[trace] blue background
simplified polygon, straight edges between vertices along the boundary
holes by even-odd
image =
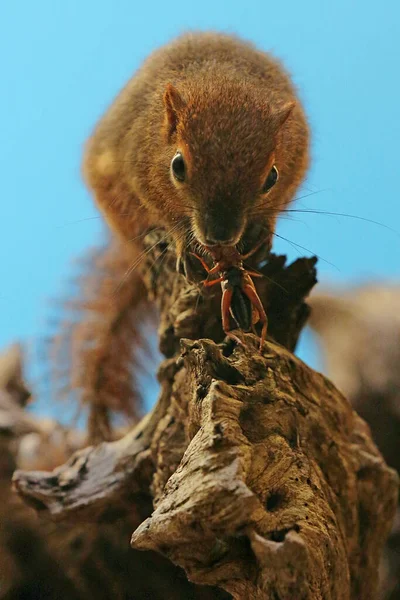
[[[400,205],[398,200],[400,119],[399,110],[400,4],[395,0],[383,2],[340,0],[295,0],[239,2],[147,2],[86,0],[62,2],[55,0],[4,2],[0,11],[0,55],[2,59],[0,107],[1,156],[0,271],[0,348],[17,339],[31,343],[46,331],[50,299],[61,294],[66,280],[73,274],[72,258],[102,239],[102,224],[80,179],[81,146],[98,118],[144,57],[153,49],[186,29],[214,29],[237,33],[279,56],[291,71],[305,105],[313,132],[313,165],[303,194],[315,193],[297,203],[296,208],[345,213],[371,219],[399,230]],[[277,232],[308,251],[277,239],[274,250],[288,254],[291,259],[304,254],[319,254],[319,281],[352,284],[371,279],[397,278],[400,236],[387,228],[360,220],[305,212],[292,215],[293,220],[282,220]],[[317,368],[321,365],[311,337],[305,334],[298,353]],[[29,370],[34,377],[34,361]]]

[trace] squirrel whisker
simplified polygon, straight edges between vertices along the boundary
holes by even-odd
[[[182,226],[182,223],[178,223],[167,231],[167,232],[163,238],[154,243],[151,247],[146,249],[136,257],[132,264],[125,273],[117,287],[115,288],[114,293],[115,294],[117,293],[123,284],[126,280],[138,266],[148,253],[152,251],[160,242],[166,241],[169,236],[173,233],[180,227]]]

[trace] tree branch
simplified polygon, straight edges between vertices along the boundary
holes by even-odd
[[[85,449],[50,474],[16,471],[14,485],[23,498],[37,503],[42,511],[57,519],[112,521],[132,513],[137,524],[131,542],[136,549],[155,550],[183,568],[191,582],[218,586],[239,599],[371,599],[377,584],[379,558],[397,503],[397,475],[387,467],[370,438],[368,429],[336,388],[326,378],[307,367],[282,346],[271,340],[265,345],[262,356],[257,350],[258,340],[251,334],[244,336],[245,348],[222,343],[223,333],[220,324],[220,291],[199,296],[199,289],[176,275],[173,252],[157,244],[145,270],[147,284],[161,312],[160,345],[167,358],[158,374],[163,389],[156,407],[133,431],[119,441]],[[267,265],[256,265],[267,277],[256,285],[270,317],[269,333],[292,351],[308,312],[304,299],[315,281],[314,260],[302,259],[285,268],[283,257],[272,257]],[[154,242],[154,233],[148,237],[149,248]]]

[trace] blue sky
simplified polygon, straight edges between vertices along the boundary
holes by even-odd
[[[72,259],[103,238],[101,223],[80,178],[80,162],[83,142],[98,118],[144,57],[153,49],[186,29],[213,29],[237,33],[279,56],[291,71],[305,105],[313,132],[313,164],[304,193],[317,192],[297,204],[298,208],[351,214],[378,221],[400,232],[399,173],[400,120],[399,115],[400,4],[395,0],[387,0],[379,5],[369,0],[313,0],[249,1],[187,3],[86,0],[62,2],[55,0],[4,2],[0,10],[0,53],[2,60],[0,107],[1,208],[0,231],[0,305],[1,311],[0,348],[15,340],[34,340],[46,330],[50,300],[60,294],[73,270]],[[276,240],[275,251],[286,253],[292,260],[300,254],[319,254],[319,281],[347,283],[399,277],[400,236],[391,230],[361,220],[302,212],[279,224],[279,234],[310,250],[297,249],[283,240]],[[313,364],[320,365],[308,335],[300,346],[300,355]]]

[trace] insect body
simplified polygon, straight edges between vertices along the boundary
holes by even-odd
[[[249,331],[252,325],[258,321],[258,313],[255,313],[253,306],[249,298],[243,292],[244,279],[247,274],[237,267],[230,267],[224,274],[225,278],[221,283],[221,285],[223,292],[227,292],[228,298],[231,297],[229,311],[234,320],[239,328],[245,331]]]
[[[202,264],[209,276],[219,274],[216,279],[207,279],[203,283],[206,288],[221,283],[222,291],[221,309],[223,330],[227,336],[242,344],[241,340],[231,331],[230,315],[233,318],[239,328],[248,332],[256,322],[261,322],[262,328],[260,343],[260,352],[266,337],[267,327],[267,318],[264,308],[255,288],[252,277],[259,277],[263,275],[244,269],[243,262],[257,250],[258,246],[249,253],[243,256],[233,247],[210,247],[206,248],[216,263],[211,270],[201,257],[195,255]]]

